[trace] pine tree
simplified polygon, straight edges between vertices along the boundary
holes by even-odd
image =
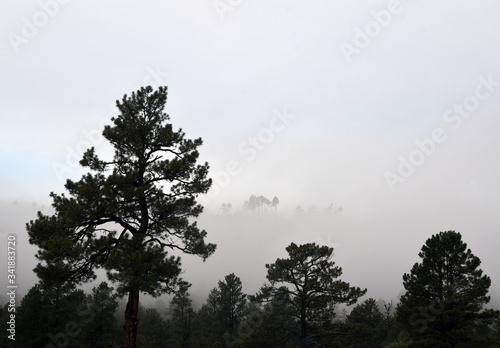
[[[481,323],[491,323],[499,315],[498,311],[483,308],[491,300],[487,293],[492,281],[479,268],[481,263],[480,258],[476,257],[462,240],[461,234],[454,231],[446,231],[432,236],[426,241],[418,255],[422,259],[420,263],[415,263],[410,273],[403,275],[403,284],[406,292],[401,298],[397,308],[397,317],[400,323],[405,326],[413,341],[419,341],[436,346],[439,344],[454,347],[460,342],[470,341],[473,337],[474,328]]]
[[[230,340],[234,339],[236,335],[236,331],[245,313],[246,307],[246,296],[242,291],[242,283],[239,277],[237,277],[233,272],[225,277],[223,281],[219,281],[218,286],[218,312],[224,331],[225,338]]]
[[[207,178],[209,164],[199,165],[197,148],[202,144],[201,138],[193,140],[186,139],[183,130],[174,131],[167,114],[163,111],[167,97],[167,87],[161,87],[155,91],[148,85],[116,102],[121,115],[111,119],[114,125],[105,127],[103,135],[114,148],[114,159],[107,161],[101,160],[92,148],[86,151],[80,164],[91,171],[76,182],[68,179],[65,186],[69,193],[69,197],[51,193],[56,214],[48,217],[39,212],[37,220],[30,222],[27,227],[31,243],[40,247],[36,257],[41,261],[34,270],[40,278],[46,284],[65,281],[79,283],[95,279],[95,269],[104,268],[109,279],[116,283],[119,295],[128,295],[125,317],[124,348],[135,347],[138,319],[139,292],[143,292],[155,296],[172,292],[179,286],[181,270],[180,257],[169,256],[169,251],[175,250],[200,256],[205,259],[215,251],[215,245],[205,243],[206,232],[199,229],[194,219],[204,210],[196,201],[197,195],[207,193],[212,181]]]
[[[140,320],[138,328],[138,334],[137,338],[138,346],[142,348],[167,348],[173,346],[173,330],[170,323],[162,318],[160,314],[156,308],[145,308],[141,306],[139,312],[139,316]]]
[[[366,289],[362,290],[357,287],[351,287],[348,283],[335,279],[342,275],[342,269],[331,260],[333,249],[326,246],[319,246],[314,243],[310,243],[298,246],[292,242],[286,249],[289,255],[286,259],[278,259],[272,264],[265,264],[268,271],[267,278],[270,283],[263,286],[255,298],[260,300],[271,299],[285,299],[295,311],[291,314],[300,325],[295,332],[301,348],[311,345],[313,333],[308,331],[313,324],[317,326],[324,322],[332,322],[334,304],[343,303],[350,305],[356,303],[357,299],[366,293]]]
[[[192,307],[192,301],[188,289],[192,285],[186,282],[180,286],[179,291],[174,296],[170,304],[174,306],[172,318],[174,326],[174,331],[176,338],[179,347],[185,348],[190,346],[190,340],[194,330],[193,325],[195,317],[195,313]]]
[[[50,341],[47,335],[49,328],[47,325],[48,306],[44,301],[43,295],[39,285],[37,284],[30,289],[26,295],[22,298],[20,306],[16,309],[17,323],[17,340],[19,344],[28,347],[33,347],[38,346],[43,347],[43,345],[49,343]]]
[[[97,287],[92,288],[92,294],[87,296],[88,310],[93,316],[92,320],[88,322],[85,328],[86,343],[94,348],[103,347],[108,347],[113,346],[118,328],[115,313],[118,307],[117,297],[118,297],[113,288],[109,286],[106,282],[101,282]]]
[[[277,213],[277,206],[279,205],[279,201],[278,197],[274,196],[271,202],[272,207],[274,207],[275,213],[276,215]]]
[[[7,337],[10,336],[14,333],[16,333],[15,328],[11,329],[13,333],[9,332],[10,328],[10,324],[8,322],[11,320],[8,303],[4,305],[0,305],[0,329],[1,327],[0,336],[0,347],[12,347],[15,342]]]
[[[348,337],[349,347],[369,348],[370,347],[376,348],[381,346],[386,336],[386,333],[384,325],[384,317],[377,304],[373,298],[370,298],[355,306],[348,316],[343,328]]]
[[[210,291],[205,303],[201,307],[196,314],[194,322],[194,329],[192,341],[195,347],[224,347],[223,336],[223,328],[218,316],[219,300],[219,293],[218,288],[214,288]]]
[[[39,284],[34,285],[21,301],[21,305],[17,309],[17,336],[16,340],[20,347],[41,347],[54,345],[59,346],[84,347],[84,337],[83,333],[85,325],[93,319],[93,314],[87,310],[86,296],[82,290],[78,289],[72,284],[66,284],[49,287],[43,287]]]

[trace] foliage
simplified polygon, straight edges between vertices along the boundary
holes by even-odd
[[[122,332],[118,327],[115,315],[118,305],[117,299],[118,295],[114,293],[114,289],[105,282],[101,282],[97,287],[94,287],[91,294],[87,296],[88,309],[92,315],[92,319],[85,327],[85,332],[86,344],[96,348],[113,346],[120,342],[118,334]]]
[[[174,329],[175,339],[179,347],[191,347],[191,337],[193,333],[193,327],[195,316],[195,312],[192,306],[192,301],[188,289],[192,285],[186,282],[180,286],[179,290],[175,295],[171,301],[171,304],[174,308],[172,318]]]
[[[247,312],[247,305],[246,296],[242,291],[242,284],[240,278],[231,273],[222,280],[218,282],[218,287],[211,290],[205,303],[198,312],[195,321],[196,331],[195,329],[193,341],[196,342],[196,346],[208,347],[215,342],[219,345],[230,345],[240,338],[237,337],[237,331]]]
[[[384,323],[384,317],[377,304],[373,298],[369,298],[362,303],[356,305],[348,316],[343,328],[346,338],[346,347],[358,347],[363,348],[376,347],[380,347],[386,338],[386,329]]]
[[[206,301],[197,312],[194,322],[193,342],[195,347],[218,347],[216,346],[224,347],[223,334],[224,332],[221,324],[219,318],[218,310],[219,306],[219,292],[217,288],[215,288],[210,291]]]
[[[179,286],[181,269],[180,258],[168,254],[172,250],[179,250],[185,253],[197,255],[205,259],[215,251],[215,245],[205,243],[206,232],[199,229],[194,219],[204,210],[196,201],[196,196],[207,192],[212,182],[207,177],[209,164],[197,165],[199,155],[197,149],[202,143],[201,138],[192,140],[186,139],[183,130],[174,131],[172,125],[168,123],[169,117],[163,110],[167,99],[167,88],[161,87],[155,91],[148,85],[116,102],[121,115],[112,119],[113,125],[104,127],[103,135],[114,148],[114,158],[110,161],[101,160],[92,148],[86,151],[80,164],[92,171],[77,181],[67,180],[65,187],[69,193],[69,197],[51,193],[56,214],[48,217],[39,212],[37,220],[30,222],[27,227],[31,243],[40,247],[36,257],[41,261],[35,269],[44,286],[65,281],[80,283],[95,279],[95,269],[104,268],[109,279],[117,284],[117,290],[120,295],[128,294],[128,303],[125,313],[125,340],[128,348],[135,345],[139,291],[156,296],[174,291]]]
[[[488,290],[492,282],[479,268],[481,261],[476,257],[462,240],[460,233],[453,231],[447,231],[434,235],[425,242],[418,256],[423,260],[413,266],[410,273],[403,275],[403,284],[407,292],[402,296],[397,308],[397,315],[399,322],[405,326],[414,342],[414,345],[440,342],[453,348],[460,342],[470,341],[474,335],[474,331],[480,323],[491,324],[494,319],[498,317],[498,311],[483,308],[489,301]]]
[[[12,334],[7,330],[9,329],[10,325],[8,322],[11,320],[10,315],[8,303],[7,303],[3,306],[0,305],[0,324],[1,322],[0,329],[1,329],[0,334],[0,347],[9,347],[13,346],[13,344],[12,340],[8,340],[8,336]]]
[[[163,319],[157,309],[153,308],[145,308],[140,305],[139,314],[139,323],[137,333],[137,348],[164,348],[171,347],[173,342],[173,328],[167,321]]]
[[[307,331],[315,326],[319,327],[325,322],[331,322],[334,315],[334,305],[341,303],[345,303],[349,305],[356,303],[357,299],[366,293],[366,289],[352,287],[347,283],[337,279],[342,273],[342,269],[331,260],[333,249],[326,246],[319,246],[314,243],[310,243],[298,246],[292,242],[286,249],[289,255],[287,259],[278,259],[272,264],[265,264],[268,271],[267,278],[270,284],[265,284],[255,298],[260,300],[277,299],[284,299],[293,309],[292,315],[300,325],[293,332],[300,342],[302,347],[308,346],[317,333]]]
[[[16,343],[21,347],[42,347],[48,344],[61,345],[68,345],[72,347],[85,347],[83,331],[86,324],[93,320],[93,315],[87,309],[86,296],[82,290],[77,290],[74,286],[68,285],[45,289],[37,283],[29,291],[21,301],[21,305],[16,310],[17,314]]]
[[[246,295],[242,293],[242,284],[240,278],[231,273],[225,277],[223,281],[219,281],[218,286],[218,298],[217,302],[218,306],[218,313],[224,330],[231,336],[235,334],[237,328],[241,321],[246,309]]]

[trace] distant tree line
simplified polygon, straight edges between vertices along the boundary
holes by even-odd
[[[278,197],[274,196],[272,200],[269,199],[261,195],[257,196],[251,195],[248,200],[245,200],[244,205],[244,209],[251,212],[255,212],[259,214],[266,214],[272,211],[276,214],[277,212],[277,207],[280,203]]]
[[[137,338],[136,347],[152,348],[165,347],[414,347],[498,347],[500,343],[500,323],[498,310],[483,308],[489,301],[488,290],[492,280],[479,269],[480,259],[474,256],[461,239],[460,233],[447,230],[429,238],[419,254],[421,262],[415,264],[408,274],[403,274],[403,285],[406,291],[397,305],[369,298],[357,303],[367,291],[340,280],[342,269],[332,260],[333,248],[312,243],[298,245],[291,243],[286,249],[288,256],[267,265],[267,281],[256,294],[248,295],[243,292],[241,279],[232,273],[221,279],[198,310],[194,309],[189,291],[191,284],[182,281],[167,311],[139,306]],[[67,283],[47,288],[38,283],[30,289],[16,309],[16,341],[9,340],[6,328],[0,332],[0,346],[5,347],[121,347],[124,321],[119,309],[118,293],[103,281],[88,294]],[[354,305],[350,313],[343,317],[339,315],[339,304]],[[0,310],[0,319],[4,326],[9,316],[7,303]]]
[[[248,200],[244,200],[243,207],[244,211],[259,215],[267,215],[273,211],[276,216],[277,212],[277,208],[281,201],[275,195],[272,200],[271,200],[261,195],[251,195]],[[328,216],[342,213],[345,209],[341,206],[337,206],[332,203],[330,205],[322,209],[321,209],[316,205],[309,205],[306,209],[301,206],[303,205],[298,205],[293,212],[293,217],[314,216],[321,214]],[[230,203],[221,203],[220,209],[223,215],[230,215],[234,206]]]
[[[294,217],[299,218],[307,215],[308,216],[316,216],[320,214],[320,209],[315,205],[311,205],[307,207],[307,210],[305,209],[300,205],[298,206],[297,206],[294,212]],[[332,202],[328,207],[324,208],[322,212],[324,216],[325,215],[330,215],[339,214],[343,212],[344,210],[342,206],[334,206]]]

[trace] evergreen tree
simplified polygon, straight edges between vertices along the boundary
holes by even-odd
[[[403,284],[406,292],[401,298],[397,308],[397,317],[399,321],[408,331],[413,341],[438,346],[456,347],[458,343],[470,341],[474,335],[474,329],[482,323],[491,324],[498,315],[498,311],[483,308],[491,300],[487,293],[492,281],[479,268],[481,261],[476,257],[462,240],[461,234],[454,231],[447,231],[434,235],[426,241],[418,255],[422,259],[420,263],[415,263],[410,273],[403,275]]]
[[[386,332],[384,322],[384,318],[376,302],[373,298],[369,298],[362,303],[356,305],[348,316],[343,328],[348,337],[346,346],[354,348],[357,347],[361,348],[380,347],[384,341],[386,336]]]
[[[356,303],[357,299],[365,294],[366,290],[352,287],[347,283],[337,279],[342,273],[342,269],[331,260],[333,249],[326,246],[319,246],[314,243],[310,243],[298,246],[292,242],[286,249],[289,255],[286,259],[278,259],[272,264],[265,264],[268,271],[267,278],[270,283],[265,284],[255,298],[260,300],[272,298],[286,299],[294,310],[293,316],[299,324],[298,330],[295,332],[301,347],[308,347],[311,343],[315,333],[307,331],[313,326],[320,326],[322,322],[332,322],[335,304],[344,303],[350,305]]]
[[[265,197],[261,195],[257,197],[257,204],[259,213],[263,213],[267,210],[265,209],[271,205],[271,201]]]
[[[47,321],[45,317],[48,311],[48,307],[46,303],[44,303],[43,295],[38,284],[31,288],[28,292],[22,299],[16,313],[17,319],[17,340],[22,346],[29,347],[41,347],[45,344],[49,343],[49,339],[47,335],[48,330]]]
[[[10,324],[8,323],[11,319],[10,318],[9,307],[7,302],[6,304],[2,306],[0,304],[0,321],[1,325],[0,326],[1,329],[0,334],[0,347],[13,347],[15,343],[15,341],[8,339],[8,336],[13,335],[9,332]]]
[[[246,296],[242,291],[242,283],[239,277],[238,277],[232,273],[224,277],[224,281],[219,281],[218,286],[218,299],[217,301],[218,307],[217,311],[223,328],[226,341],[231,341],[235,339],[237,329],[245,313],[246,307]]]
[[[247,307],[246,295],[242,291],[242,284],[240,278],[231,273],[222,280],[218,282],[218,287],[211,290],[206,301],[196,315],[194,335],[193,341],[197,347],[211,347],[212,344],[223,346],[233,346],[238,339],[237,331],[245,316]]]
[[[277,206],[279,205],[279,201],[278,197],[274,196],[271,202],[272,207],[274,207],[275,213],[276,215],[277,211]]]
[[[304,211],[303,207],[300,205],[298,206],[297,206],[294,212],[294,217],[298,218],[302,218],[304,215],[305,214]]]
[[[347,317],[347,322],[350,323],[362,324],[363,325],[372,328],[377,328],[383,321],[383,316],[376,302],[373,298],[369,298],[361,303],[356,305],[351,312]]]
[[[218,288],[215,288],[210,291],[206,301],[201,307],[196,314],[194,322],[194,329],[192,341],[195,347],[224,347],[223,334],[223,330],[222,325],[219,319],[218,311],[219,305],[219,293]]]
[[[296,322],[294,315],[294,309],[287,299],[281,298],[271,298],[269,302],[262,305],[254,301],[250,301],[249,306],[248,313],[243,322],[238,330],[238,342],[243,347],[273,347],[277,348],[286,347],[296,347],[296,338],[293,334],[295,328]],[[249,296],[253,299],[256,297]]]
[[[80,164],[91,171],[76,182],[68,179],[65,186],[69,193],[69,197],[51,193],[56,214],[48,217],[39,212],[37,220],[30,222],[27,227],[31,243],[40,247],[36,257],[41,261],[34,270],[43,282],[50,284],[64,280],[79,283],[95,279],[95,269],[104,268],[109,279],[116,283],[119,295],[129,295],[125,313],[125,328],[124,347],[135,347],[138,319],[139,292],[143,292],[155,296],[174,291],[179,284],[181,269],[180,258],[168,255],[170,250],[176,250],[206,258],[215,251],[215,245],[205,243],[206,232],[199,229],[193,219],[199,216],[203,209],[196,201],[196,196],[207,192],[212,182],[207,178],[208,164],[198,165],[198,148],[202,143],[201,138],[193,140],[186,139],[182,130],[174,131],[172,125],[168,123],[169,117],[163,110],[167,99],[167,88],[161,87],[155,91],[148,85],[116,102],[121,115],[111,119],[114,125],[105,127],[103,135],[114,148],[114,158],[109,161],[100,160],[93,147],[86,151]]]
[[[105,282],[101,282],[98,287],[94,287],[91,295],[87,295],[88,300],[88,309],[93,316],[93,318],[85,327],[86,345],[97,348],[102,347],[112,347],[118,344],[117,336],[118,330],[117,320],[115,316],[118,307],[117,296],[113,291],[114,289]]]
[[[191,346],[190,341],[193,331],[193,325],[195,316],[195,312],[192,307],[192,301],[188,289],[192,285],[186,282],[180,286],[179,291],[174,296],[171,303],[174,307],[172,318],[176,339],[178,346],[183,348]]]
[[[173,346],[173,330],[170,324],[162,318],[159,312],[154,308],[145,308],[140,305],[139,316],[139,324],[137,332],[137,346],[140,348],[167,348]]]
[[[77,290],[74,285],[66,284],[44,289],[40,284],[36,284],[29,291],[21,301],[21,305],[17,308],[17,325],[16,340],[20,347],[43,347],[47,345],[75,347],[85,347],[83,331],[85,325],[93,319],[93,315],[86,310],[87,306],[86,297],[82,290]]]
[[[247,199],[244,203],[244,208],[249,210],[253,212],[258,208],[258,200],[256,196],[255,195],[251,195],[248,201]]]

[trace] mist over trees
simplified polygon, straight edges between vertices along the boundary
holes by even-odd
[[[244,200],[244,209],[249,211],[253,213],[262,214],[269,214],[270,211],[273,211],[275,215],[277,212],[277,206],[279,205],[279,201],[278,197],[274,196],[271,200],[261,195],[257,196],[251,195],[248,200]]]
[[[395,312],[393,303],[370,298],[360,301],[368,289],[361,289],[339,279],[343,270],[333,262],[333,248],[310,243],[299,245],[292,243],[286,248],[288,256],[266,265],[268,272],[267,281],[256,294],[244,294],[241,280],[234,272],[219,280],[200,307],[194,309],[189,289],[193,285],[182,282],[165,310],[139,305],[136,347],[402,347],[497,347],[500,343],[500,323],[498,310],[487,309],[489,280],[478,267],[480,262],[463,243],[459,233],[448,231],[432,236],[421,249],[422,263],[415,264],[410,273],[402,275],[407,292],[401,297]],[[87,294],[72,285],[52,288],[42,287],[39,283],[32,287],[16,309],[18,330],[16,342],[7,340],[7,329],[0,332],[0,341],[6,347],[122,347],[124,319],[119,307],[119,293],[104,281]],[[9,313],[7,304],[0,309],[0,318],[6,324]],[[342,304],[352,306],[349,313]]]
[[[195,199],[210,189],[211,181],[208,177],[208,163],[198,164],[198,147],[202,145],[201,138],[188,140],[182,130],[174,131],[164,110],[167,94],[166,86],[155,91],[146,86],[117,102],[120,115],[112,119],[114,125],[105,127],[103,135],[114,147],[114,159],[103,161],[92,148],[86,151],[80,163],[90,171],[78,181],[67,180],[65,187],[69,195],[51,193],[55,213],[51,216],[40,213],[26,225],[30,242],[38,247],[36,273],[39,279],[15,308],[16,340],[9,339],[8,325],[12,310],[7,303],[0,307],[0,319],[5,327],[0,333],[0,345],[4,347],[274,347],[498,347],[500,343],[499,310],[488,308],[490,279],[479,267],[482,261],[467,248],[460,234],[454,231],[441,232],[428,239],[418,255],[422,260],[401,277],[406,292],[394,303],[365,297],[369,291],[342,280],[343,270],[334,260],[334,248],[323,243],[290,243],[285,249],[287,257],[263,256],[275,262],[264,264],[267,274],[259,291],[247,295],[241,277],[232,272],[217,281],[199,306],[194,306],[190,291],[198,285],[183,280],[180,254],[192,254],[204,260],[215,253],[216,245],[205,241],[209,233],[197,226],[196,220],[204,209]],[[273,216],[278,214],[279,198],[252,194],[243,204],[243,211],[250,216]],[[290,215],[291,221],[306,216],[311,219],[343,213],[343,208],[332,203],[324,208],[317,205],[299,206]],[[171,295],[168,309],[143,306],[139,299],[141,293],[157,297]],[[105,270],[108,282],[102,282],[86,293],[77,286],[95,280],[97,270]],[[219,220],[233,214],[233,204],[221,203]]]

